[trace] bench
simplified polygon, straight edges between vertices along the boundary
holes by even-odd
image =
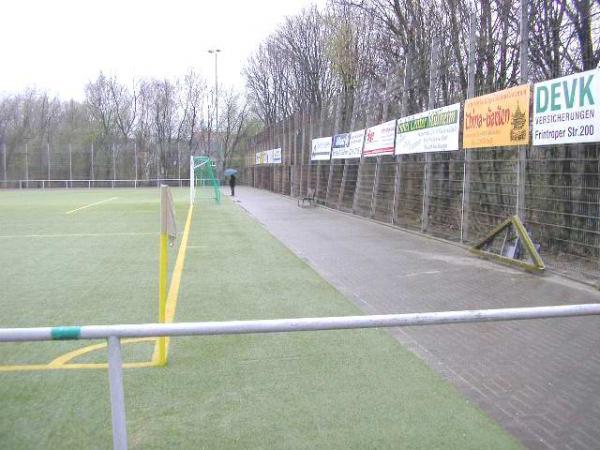
[[[303,208],[308,202],[308,206],[315,206],[316,204],[315,200],[316,194],[316,190],[314,189],[308,189],[306,196],[303,197],[298,199],[298,207],[302,206]]]

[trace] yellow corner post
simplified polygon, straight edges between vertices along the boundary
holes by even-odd
[[[168,186],[162,185],[160,189],[161,202],[160,207],[160,245],[159,268],[159,323],[165,323],[166,319],[166,310],[168,275],[168,217],[167,219],[169,205],[168,204]],[[166,337],[159,337],[159,365],[163,366],[167,364],[166,353]]]

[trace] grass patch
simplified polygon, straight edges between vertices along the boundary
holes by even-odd
[[[130,448],[153,448],[519,448],[519,444],[396,341],[385,330],[358,330],[258,335],[173,338],[168,368],[130,369],[124,373]],[[226,197],[220,207],[204,200],[196,204],[175,321],[187,321],[351,315],[360,313],[351,303]],[[0,277],[9,294],[1,294],[2,308],[11,312],[0,319],[2,326],[140,322],[156,319],[157,234],[101,243],[94,240],[24,241],[25,248],[13,239],[0,240],[3,250],[0,262],[14,261],[10,278],[5,272]],[[110,414],[106,371],[99,370],[22,373],[0,373],[0,440],[6,448],[40,448],[63,447],[106,448],[111,446]],[[0,193],[0,203],[11,207],[0,218],[1,234],[17,234],[23,227],[40,234],[58,230],[139,230],[155,232],[158,219],[158,190],[112,191],[92,191],[88,204],[116,194],[120,199],[81,211],[78,227],[64,221],[64,211],[84,205],[89,198],[73,200],[67,192]],[[2,359],[47,361],[49,354],[61,354],[79,343],[0,344]],[[186,192],[176,191],[178,225],[183,229]],[[28,261],[31,251],[43,254],[43,259]],[[128,350],[127,358],[138,358],[134,351]],[[11,304],[17,296],[22,304]],[[6,223],[14,229],[6,233]],[[34,291],[26,286],[37,283]]]

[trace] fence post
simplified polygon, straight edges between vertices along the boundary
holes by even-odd
[[[369,218],[375,218],[375,213],[377,201],[377,193],[381,168],[382,160],[382,156],[377,156],[376,159],[375,169],[375,173],[373,179],[371,198],[370,211]]]
[[[337,202],[337,209],[341,209],[344,194],[346,186],[347,176],[347,167],[348,169],[347,159],[344,159],[343,166],[342,176],[341,179]]]
[[[160,187],[161,169],[162,169],[161,164],[161,157],[162,149],[160,145],[155,144],[156,148],[156,160],[157,158],[156,165],[156,187]]]
[[[306,177],[307,178],[306,183],[306,188],[307,192],[311,188],[312,162],[312,141],[314,138],[314,130],[313,132],[314,122],[313,118],[314,114],[314,106],[309,106],[308,131],[308,136],[307,141],[309,151],[308,156],[307,172]]]
[[[108,339],[108,370],[112,420],[113,440],[113,448],[116,450],[127,450],[127,437],[125,408],[121,349],[120,338],[111,335]]]
[[[324,127],[325,118],[327,117],[328,106],[325,102],[320,105],[318,131],[317,138],[323,137]],[[316,162],[317,166],[316,171],[316,198],[319,198],[319,193],[321,185],[321,174],[323,170],[323,161],[320,160]],[[313,139],[315,138],[313,135]]]
[[[409,93],[412,83],[412,67],[409,63],[412,59],[412,47],[409,47],[409,51],[405,62],[403,86],[400,115],[402,117],[408,115],[409,107]],[[391,224],[397,224],[397,212],[402,180],[402,155],[395,155],[395,162],[394,191],[392,210],[392,217]]]
[[[331,133],[332,137],[332,146],[333,144],[333,138],[335,134],[339,132],[340,128],[341,108],[342,101],[340,96],[338,95],[334,102],[333,115],[334,113],[334,119],[330,128]],[[329,200],[331,187],[333,178],[334,166],[333,154],[331,154],[330,161],[330,170],[328,178],[326,197],[326,204],[329,204]],[[330,203],[333,204],[333,202]]]
[[[521,34],[520,53],[520,81],[522,85],[528,83],[529,73],[528,66],[529,62],[528,53],[528,36],[529,30],[528,1],[521,1],[520,34]],[[516,213],[523,223],[526,221],[525,212],[526,168],[527,146],[519,146],[517,149],[518,153],[517,170],[517,186]]]
[[[430,202],[432,179],[432,154],[428,151],[425,155],[426,161],[424,173],[423,200],[421,231],[426,233],[429,223],[429,218]],[[436,84],[438,79],[439,63],[439,38],[433,37],[431,45],[430,74],[428,109],[432,109],[435,108],[435,100]]]
[[[290,195],[293,197],[298,195],[298,192],[296,188],[297,184],[297,168],[299,168],[298,161],[298,153],[297,149],[298,143],[298,132],[299,128],[298,111],[293,113],[290,129],[290,135],[291,139],[290,156]]]
[[[360,192],[361,184],[361,176],[364,159],[363,155],[360,156],[357,172],[357,179],[353,198],[352,209],[352,213],[356,213],[356,208]],[[369,89],[364,97],[361,96],[362,100],[363,110],[368,108],[369,103],[370,99],[370,89],[372,86],[372,81],[371,79]],[[366,112],[364,118],[362,118],[362,122],[366,130],[368,123],[368,118]]]
[[[376,119],[377,115],[376,111],[379,107],[379,95],[376,94],[376,87],[375,83],[371,83],[369,98],[368,118],[367,118],[369,125],[377,123]],[[376,196],[378,181],[379,172],[382,156],[376,156],[375,159],[376,162],[375,167],[375,172],[373,177],[371,197],[370,206],[369,217],[373,217],[376,206]]]
[[[460,238],[461,242],[467,241],[469,237],[469,224],[470,202],[470,173],[471,151],[464,148],[463,184],[462,189],[461,220],[461,234]],[[468,78],[467,98],[471,98],[475,96],[475,58],[476,54],[475,41],[476,17],[473,11],[471,11],[470,18],[469,43]]]
[[[294,195],[294,164],[296,164],[296,113],[295,111],[289,119],[288,124],[288,146],[289,150],[287,153],[287,170],[289,178],[290,192],[290,196],[293,197]]]
[[[289,116],[287,116],[282,119],[281,128],[281,135],[278,146],[276,148],[281,148],[281,160],[280,167],[284,165],[287,159],[285,155],[286,151],[289,147],[288,146],[288,142],[289,134],[288,132]],[[282,181],[283,179],[283,169],[282,171]],[[282,194],[284,190],[282,187]]]
[[[276,133],[276,122],[275,122],[269,126],[269,144],[266,150],[270,150],[274,148]],[[274,166],[272,162],[267,166],[270,174],[270,182],[269,191],[274,192],[275,190],[275,170]]]
[[[29,172],[28,153],[28,145],[26,142],[25,147],[25,185],[27,189],[29,186]]]
[[[47,179],[50,180],[51,178],[51,164],[50,149],[50,145],[48,141],[47,146],[47,164],[48,162],[47,169]]]
[[[72,146],[69,142],[69,174],[70,184],[72,188],[73,173],[72,175]]]
[[[292,140],[293,132],[292,128],[293,118],[293,114],[286,119],[287,132],[286,133],[285,148],[282,148],[282,158],[281,162],[282,166],[282,172],[286,174],[285,178],[287,179],[286,187],[289,186],[289,188],[284,190],[288,195],[293,196],[291,179],[292,179],[291,171],[292,149]]]
[[[346,108],[345,115],[345,120],[343,124],[342,123],[342,128],[345,129],[348,122],[348,114],[352,114],[350,121],[349,132],[355,131],[354,130],[356,116],[355,111],[355,106],[358,100],[357,95],[357,91],[358,90],[354,89],[352,95],[352,105],[349,109],[345,99],[344,102],[344,107]],[[337,207],[337,209],[341,209],[341,208],[346,187],[347,176],[348,166],[348,160],[346,157],[343,161],[343,170],[339,193]]]
[[[137,142],[134,137],[134,170],[135,178],[134,187],[137,188],[138,174],[138,169],[137,150]]]
[[[300,173],[299,188],[298,195],[301,196],[303,191],[302,189],[304,182],[304,167],[305,155],[306,139],[306,115],[305,104],[302,108],[300,123],[301,127],[301,146]]]
[[[180,146],[179,141],[178,139],[176,144],[177,152],[177,157],[178,175],[179,185],[181,188],[181,173],[180,154]],[[137,178],[137,173],[136,175],[136,180]]]
[[[111,184],[112,188],[114,188],[116,177],[116,170],[115,151],[115,144],[113,141],[112,148],[112,155],[113,175],[113,179]]]
[[[91,157],[90,160],[90,180],[94,181],[94,145],[95,144],[91,143],[90,152]]]
[[[392,69],[389,69],[385,81],[385,90],[384,99],[381,103],[381,108],[377,107],[381,112],[381,121],[386,123],[389,119],[390,113],[390,105],[391,101],[390,97],[391,87],[393,83],[393,75]],[[373,186],[370,217],[374,219],[376,212],[378,198],[377,194],[379,190],[381,174],[383,162],[383,156],[377,156],[376,167]],[[377,116],[373,115],[373,120],[377,121]]]
[[[3,143],[3,177],[4,181],[7,181],[7,154],[6,145],[7,144]]]
[[[252,151],[254,159],[253,161],[252,182],[252,187],[256,188],[257,186],[257,166],[256,162],[257,144],[257,136],[252,137]]]

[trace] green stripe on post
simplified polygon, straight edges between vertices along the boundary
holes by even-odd
[[[53,340],[75,340],[79,339],[80,335],[81,327],[77,326],[63,326],[59,327],[53,327],[51,331],[51,335]]]

